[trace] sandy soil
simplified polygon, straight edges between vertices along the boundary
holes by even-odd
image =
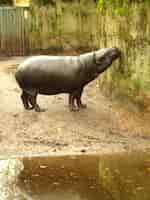
[[[127,151],[137,150],[141,149],[146,150],[150,149],[150,135],[148,134],[149,126],[149,120],[146,121],[142,114],[135,109],[131,112],[127,110],[124,105],[119,104],[105,97],[101,94],[96,81],[93,82],[86,87],[83,95],[83,99],[88,105],[87,109],[77,112],[70,112],[67,105],[68,101],[67,95],[45,96],[39,96],[38,101],[41,107],[46,109],[46,112],[39,113],[24,110],[20,98],[20,89],[15,81],[13,73],[15,69],[16,64],[20,63],[25,58],[12,58],[8,60],[6,59],[0,61],[0,157],[30,155],[60,154],[97,153],[103,153]],[[134,109],[134,104],[130,106]]]

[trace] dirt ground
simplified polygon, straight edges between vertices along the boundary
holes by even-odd
[[[2,59],[0,61],[0,157],[15,156],[27,156],[36,155],[59,154],[102,153],[106,153],[137,150],[143,150],[147,151],[150,147],[149,121],[149,117],[138,112],[134,105],[129,106],[133,108],[130,112],[125,105],[110,100],[102,95],[97,85],[97,81],[94,81],[87,86],[83,95],[83,101],[87,103],[88,108],[77,112],[70,112],[67,105],[68,101],[67,95],[45,96],[39,96],[38,101],[41,107],[46,109],[46,112],[39,113],[24,110],[20,98],[20,90],[14,78],[15,65],[19,63],[25,58],[19,57],[20,58]]]

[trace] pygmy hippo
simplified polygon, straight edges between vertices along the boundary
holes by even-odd
[[[53,95],[61,93],[69,93],[69,106],[71,111],[75,111],[86,107],[86,105],[82,103],[81,98],[84,86],[96,78],[99,74],[103,72],[110,66],[111,66],[112,62],[121,56],[121,51],[117,48],[105,48],[95,51],[88,53],[82,54],[78,56],[47,56],[45,55],[29,57],[29,58],[19,65],[15,75],[17,82],[22,90],[21,98],[25,109],[29,110],[30,109],[35,109],[35,111],[42,111],[37,103],[37,94],[48,95]]]

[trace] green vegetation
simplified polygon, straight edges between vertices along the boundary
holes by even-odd
[[[136,4],[138,3],[139,4],[146,3],[150,5],[150,1],[148,0],[98,0],[97,9],[101,12],[105,10],[108,10],[114,13],[115,14],[122,16],[124,15],[128,15],[130,11],[131,13],[132,11],[132,5],[136,3]]]
[[[13,0],[0,0],[0,6],[7,5],[13,5]]]
[[[31,3],[35,5],[41,6],[45,6],[51,4],[55,4],[56,1],[54,0],[32,0]]]
[[[122,154],[108,155],[102,156],[99,162],[99,181],[103,188],[107,195],[108,193],[110,198],[107,199],[116,200],[127,200],[125,199],[132,200],[145,200],[149,199],[149,179],[146,178],[147,174],[146,171],[148,171],[144,160],[145,160],[149,157],[139,152],[137,153],[129,154],[126,154],[122,153]],[[138,166],[142,166],[143,165],[142,169]]]
[[[100,77],[100,87],[106,91],[108,95],[116,96],[121,97],[119,96],[127,97],[133,101],[137,103],[143,108],[147,108],[150,96],[150,69],[149,71],[150,59],[149,54],[150,48],[149,41],[150,25],[149,27],[150,19],[148,1],[129,1],[122,1],[122,4],[114,4],[114,2],[118,2],[117,0],[115,1],[108,0],[107,3],[108,8],[104,3],[106,9],[101,9],[99,13],[103,20],[108,21],[104,24],[103,31],[103,38],[104,36],[106,41],[104,46],[117,46],[122,50],[124,58],[120,68],[115,63],[110,69]],[[117,12],[120,8],[124,9],[123,13]],[[105,1],[98,1],[101,2],[107,2]],[[98,5],[102,7],[102,5]]]

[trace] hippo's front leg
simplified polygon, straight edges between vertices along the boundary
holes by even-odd
[[[87,106],[87,105],[82,103],[81,98],[83,90],[83,88],[81,88],[78,92],[77,97],[76,95],[76,100],[78,108],[86,108]]]
[[[79,107],[78,109],[75,105],[75,100],[76,96],[75,98],[74,93],[70,93],[69,96],[69,105],[70,111],[79,111]]]
[[[86,108],[86,104],[83,104],[81,100],[82,92],[83,92],[83,88],[81,88],[69,94],[69,106],[71,111],[79,111],[80,108]],[[75,102],[76,101],[77,106],[76,108]]]

